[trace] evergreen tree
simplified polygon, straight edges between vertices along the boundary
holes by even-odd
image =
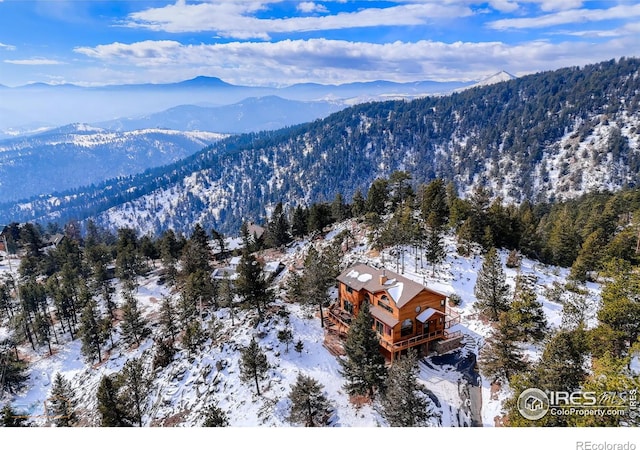
[[[242,255],[238,268],[238,277],[235,282],[236,291],[244,300],[248,304],[255,307],[260,319],[262,319],[262,310],[271,299],[271,294],[261,266],[254,256],[245,251]]]
[[[128,289],[135,290],[136,280],[137,276],[143,274],[143,266],[139,249],[139,245],[135,230],[126,228],[122,228],[118,230],[118,240],[116,246],[116,275],[124,282]]]
[[[600,267],[600,262],[603,256],[603,252],[606,245],[603,229],[597,229],[590,234],[584,242],[576,258],[571,267],[570,277],[575,280],[583,282],[588,280],[592,280],[591,272],[597,271]]]
[[[426,186],[421,189],[421,197],[420,208],[421,216],[424,220],[429,222],[429,226],[439,228],[447,224],[449,213],[449,207],[447,203],[447,195],[445,185],[443,179],[435,179]]]
[[[299,204],[295,209],[293,215],[291,226],[291,232],[294,237],[300,238],[306,235],[307,233],[308,211],[301,206]]]
[[[249,345],[241,351],[240,371],[241,379],[246,382],[254,381],[256,389],[257,395],[261,395],[260,390],[259,381],[264,379],[269,368],[267,357],[256,341],[252,339]]]
[[[395,361],[389,370],[385,385],[385,393],[381,401],[382,413],[391,427],[408,427],[425,426],[430,416],[428,393],[418,380],[418,366],[416,352],[411,350],[407,355],[401,357]]]
[[[300,355],[302,352],[304,348],[304,342],[303,344],[302,340],[298,340],[295,345],[294,348],[295,351]]]
[[[97,306],[92,299],[84,307],[81,317],[81,322],[79,332],[82,343],[82,353],[91,362],[95,360],[99,362],[102,360],[101,355],[101,347],[104,343],[105,339],[105,335],[102,326],[102,322],[97,309]]]
[[[435,267],[445,259],[446,255],[445,245],[443,239],[443,229],[444,225],[439,218],[438,219],[435,212],[431,212],[428,217],[427,221],[428,229],[426,237],[426,251],[425,256],[427,260],[432,266],[432,276],[435,276]]]
[[[7,392],[11,394],[14,394],[22,388],[28,377],[25,373],[26,367],[26,363],[17,359],[17,350],[14,358],[9,351],[0,350],[0,384],[1,392]]]
[[[569,211],[569,207],[565,205],[555,219],[548,237],[547,247],[554,264],[569,268],[577,257],[580,241],[580,237],[576,231],[573,219]]]
[[[302,278],[302,288],[303,298],[306,303],[318,307],[320,312],[321,326],[324,327],[324,320],[323,305],[329,301],[328,289],[333,282],[333,278],[328,268],[327,260],[324,254],[319,254],[315,247],[311,246],[305,258],[304,265],[304,270]]]
[[[609,341],[606,345],[614,356],[621,357],[626,356],[629,347],[640,339],[640,274],[629,263],[618,261],[610,264],[607,268],[606,273],[610,279],[604,286],[601,293],[602,303],[601,307],[597,314],[599,331],[609,331]]]
[[[353,196],[352,200],[351,209],[351,213],[353,217],[361,217],[366,211],[365,200],[361,190],[357,189]]]
[[[77,417],[74,409],[75,407],[74,393],[70,383],[61,373],[57,372],[54,378],[50,395],[47,402],[49,408],[48,410],[52,415],[53,423],[58,427],[68,427],[73,425],[77,422]]]
[[[344,220],[348,217],[348,206],[344,202],[342,195],[338,192],[335,196],[334,200],[331,205],[331,212],[333,220],[337,222],[340,222]]]
[[[324,386],[316,380],[311,377],[300,374],[298,374],[296,382],[292,387],[291,391],[288,397],[291,403],[290,413],[288,419],[291,423],[304,424],[305,427],[313,427],[325,425],[332,407],[323,392]]]
[[[387,210],[387,203],[389,199],[389,191],[388,180],[379,178],[374,180],[369,189],[367,196],[365,208],[367,212],[374,213],[380,215],[384,215]]]
[[[218,291],[217,294],[222,306],[229,308],[230,315],[232,320],[232,326],[235,326],[235,317],[236,313],[235,300],[235,294],[233,285],[227,274],[225,273],[222,280],[218,283],[217,288]]]
[[[369,311],[368,303],[363,302],[358,315],[350,328],[344,345],[345,357],[339,361],[342,367],[341,373],[346,379],[345,388],[349,395],[365,395],[373,399],[377,391],[383,390],[385,381],[387,376],[384,357],[380,352],[378,337],[373,327],[373,319]]]
[[[205,427],[225,427],[229,426],[229,421],[227,416],[225,412],[216,404],[212,404],[207,407],[204,411],[203,415],[204,419],[202,426]]]
[[[211,260],[211,251],[209,246],[207,234],[199,223],[194,226],[192,234],[188,240],[182,252],[182,273],[187,276],[199,271],[209,275],[212,271]]]
[[[508,381],[515,374],[524,371],[527,367],[523,357],[523,352],[517,344],[521,337],[510,314],[502,312],[499,317],[498,323],[487,338],[484,346],[481,350],[479,356],[480,367],[483,374],[487,377],[496,380]]]
[[[290,327],[287,325],[286,329],[280,330],[278,332],[278,340],[286,345],[285,353],[288,353],[289,344],[293,341],[293,334]]]
[[[512,320],[520,335],[520,340],[533,343],[542,341],[548,328],[545,315],[541,303],[537,300],[537,296],[534,290],[534,281],[528,276],[519,274],[516,278],[514,297],[511,303],[509,313]]]
[[[143,317],[136,298],[131,291],[123,290],[123,296],[125,301],[122,310],[123,317],[121,325],[121,329],[123,338],[127,344],[131,345],[135,342],[139,346],[143,338],[147,336],[150,330],[147,327],[146,321]]]
[[[0,411],[0,426],[5,427],[25,427],[29,426],[27,422],[27,418],[23,416],[17,414],[16,412],[8,402]]]
[[[164,336],[169,336],[172,344],[175,342],[175,338],[179,330],[177,321],[178,317],[177,312],[170,297],[164,296],[162,301],[160,311],[159,324],[161,328],[161,334]]]
[[[287,244],[291,241],[291,237],[289,233],[289,223],[285,215],[282,202],[278,202],[267,225],[265,237],[265,244],[271,248],[279,248]]]
[[[97,396],[98,410],[101,416],[101,422],[100,426],[105,427],[121,427],[132,426],[123,409],[123,401],[119,395],[119,384],[117,378],[109,375],[104,375],[101,379],[97,392]]]
[[[130,359],[125,364],[122,370],[118,376],[118,384],[121,388],[121,392],[122,406],[126,416],[131,418],[132,423],[137,423],[140,428],[143,424],[143,418],[146,408],[147,399],[152,386],[152,378],[146,375],[141,359]]]
[[[477,299],[475,306],[480,312],[488,317],[492,321],[497,321],[501,312],[507,311],[509,307],[508,300],[509,288],[505,281],[506,279],[496,248],[491,248],[485,256],[481,270],[478,272],[477,279],[474,289],[474,293]]]
[[[410,184],[412,177],[410,173],[406,171],[395,171],[389,175],[388,186],[390,193],[391,206],[394,210],[400,205],[404,205],[408,200],[412,198],[414,194]]]
[[[162,236],[159,243],[160,257],[164,268],[165,274],[170,284],[175,284],[177,277],[177,272],[176,265],[181,253],[181,247],[173,230],[169,229]]]

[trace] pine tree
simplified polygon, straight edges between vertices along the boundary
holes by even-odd
[[[385,385],[385,393],[381,401],[382,413],[391,427],[408,427],[425,426],[430,416],[428,394],[426,390],[418,381],[418,370],[417,357],[415,351],[410,351],[407,355],[401,357],[395,361],[389,370]]]
[[[496,248],[491,248],[485,256],[481,270],[478,273],[477,280],[474,289],[474,293],[477,299],[475,306],[480,312],[488,317],[492,321],[497,321],[501,312],[507,311],[509,307],[508,300],[509,288],[505,281],[506,279]]]
[[[147,336],[150,330],[147,327],[146,322],[139,307],[137,300],[131,291],[127,290],[123,290],[123,296],[125,301],[122,309],[123,317],[121,325],[122,336],[126,343],[131,345],[135,342],[139,346],[143,338]]]
[[[302,352],[304,348],[304,343],[300,340],[298,340],[295,345],[294,348],[295,351],[300,355]]]
[[[261,266],[254,256],[245,251],[242,255],[238,268],[238,277],[235,282],[236,291],[244,300],[248,304],[255,307],[259,317],[262,319],[262,309],[271,299],[271,294]]]
[[[59,371],[54,378],[50,395],[47,401],[50,413],[53,415],[53,423],[58,427],[68,427],[73,425],[77,422],[77,417],[74,409],[75,405],[74,393],[70,383]]]
[[[229,426],[229,421],[227,416],[225,412],[216,404],[212,404],[207,407],[204,411],[203,416],[204,418],[202,426],[205,427],[225,427]]]
[[[421,198],[420,209],[423,220],[429,222],[429,226],[439,228],[447,224],[449,213],[449,208],[447,202],[447,195],[445,185],[443,179],[435,179],[426,186],[421,189]]]
[[[175,338],[179,330],[177,321],[178,317],[177,312],[170,297],[164,296],[162,301],[160,311],[159,323],[162,335],[170,337],[172,345],[175,341]]]
[[[182,252],[182,273],[187,276],[199,271],[209,274],[212,270],[211,263],[211,252],[208,241],[208,237],[205,231],[200,224],[196,224],[193,231]]]
[[[296,382],[292,387],[291,391],[288,397],[291,403],[290,413],[288,419],[291,423],[304,424],[305,427],[313,427],[325,425],[331,409],[330,404],[323,392],[324,386],[316,380],[311,377],[300,374],[298,374]]]
[[[123,401],[119,396],[119,386],[117,378],[109,375],[104,375],[101,379],[97,392],[97,396],[98,410],[101,416],[101,427],[119,427],[132,426],[123,409]]]
[[[293,215],[291,226],[291,232],[294,237],[300,238],[306,235],[307,233],[308,211],[301,206],[299,204],[295,209]]]
[[[137,423],[140,428],[143,424],[143,416],[146,409],[147,400],[152,384],[152,378],[146,375],[141,359],[130,359],[125,364],[122,370],[118,376],[118,383],[121,387],[122,394],[120,398],[124,400],[122,404],[126,416],[131,418],[132,423]]]
[[[379,215],[384,215],[387,210],[387,203],[389,199],[389,192],[388,181],[385,179],[379,178],[374,180],[369,189],[367,196],[365,208],[367,212],[377,213]]]
[[[426,252],[425,256],[427,260],[432,266],[432,276],[434,276],[436,266],[442,262],[446,255],[445,246],[443,240],[443,228],[444,226],[440,219],[437,217],[435,212],[431,212],[428,217],[427,221],[428,229],[427,233]]]
[[[104,344],[105,336],[97,307],[94,301],[90,300],[84,307],[81,317],[81,322],[79,332],[82,343],[82,354],[90,361],[96,360],[99,362],[102,360],[101,355],[101,346]]]
[[[606,244],[603,230],[597,229],[588,236],[582,246],[576,258],[571,267],[570,277],[575,280],[583,282],[592,279],[591,273],[600,269],[600,262],[603,256],[604,249]]]
[[[254,380],[257,394],[261,396],[260,391],[259,381],[264,378],[269,368],[267,357],[258,344],[253,338],[248,347],[244,348],[241,352],[240,371],[241,379],[246,382]]]
[[[118,230],[118,239],[116,247],[116,275],[126,284],[129,290],[134,290],[137,276],[143,274],[143,266],[139,249],[139,245],[135,230],[126,228],[122,228]]]
[[[363,215],[366,211],[365,200],[360,189],[357,189],[353,196],[352,200],[351,209],[351,213],[353,217],[359,217]]]
[[[377,391],[383,390],[385,381],[387,376],[384,357],[380,352],[378,338],[373,326],[373,319],[369,311],[368,303],[364,302],[357,317],[350,327],[344,346],[345,357],[339,361],[342,367],[341,373],[346,379],[345,388],[350,395],[365,395],[373,399]]]
[[[329,279],[328,275],[327,262],[323,255],[319,254],[315,247],[311,246],[305,258],[304,265],[304,270],[302,278],[302,286],[303,298],[306,303],[319,307],[321,326],[324,327],[324,321],[323,306],[329,299],[328,289],[333,279]]]
[[[511,317],[508,313],[502,312],[497,323],[495,328],[487,338],[484,347],[481,349],[479,357],[480,368],[483,374],[487,377],[496,380],[508,381],[515,374],[524,371],[527,367],[523,357],[523,353],[518,345],[518,341],[520,337],[519,333]]]
[[[533,286],[534,282],[529,276],[519,274],[516,278],[516,282],[513,300],[508,313],[519,333],[521,341],[536,343],[542,341],[545,336],[548,327],[542,305],[537,299]]]
[[[279,341],[286,344],[285,354],[286,353],[288,353],[289,344],[293,341],[293,334],[289,326],[288,325],[285,329],[281,330],[279,330],[277,336]]]
[[[347,215],[348,208],[345,204],[342,195],[338,192],[335,196],[334,200],[331,205],[331,209],[332,219],[337,222],[341,222],[348,217],[348,213]]]
[[[17,414],[16,412],[8,402],[0,411],[0,426],[5,427],[25,427],[29,426],[27,422],[27,418],[23,416]]]
[[[235,326],[235,317],[236,313],[235,300],[235,294],[233,285],[227,274],[225,273],[222,280],[218,283],[217,288],[218,292],[217,294],[220,300],[222,306],[229,308],[229,310],[232,322],[232,326]]]
[[[17,350],[15,359],[9,351],[0,350],[0,389],[1,387],[0,393],[5,392],[12,394],[16,393],[22,388],[28,377],[25,373],[26,367],[26,363],[17,359]]]
[[[283,205],[281,201],[275,207],[266,229],[265,242],[268,247],[277,248],[284,246],[291,241],[291,237],[289,233],[289,224],[283,209]]]

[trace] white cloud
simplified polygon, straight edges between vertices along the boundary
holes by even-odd
[[[130,14],[128,18],[127,26],[174,33],[211,31],[221,36],[241,39],[258,38],[267,40],[275,33],[289,33],[311,31],[383,26],[421,25],[441,18],[459,18],[474,14],[469,7],[460,4],[422,3],[412,3],[382,8],[366,8],[353,12],[344,12],[331,15],[283,18],[257,18],[252,15],[264,8],[264,2],[225,2],[189,4],[179,2],[163,7],[150,9]]]
[[[6,44],[0,43],[0,49],[4,50],[8,50],[12,51],[16,49],[16,47],[15,46]],[[3,0],[0,0],[1,1]]]
[[[65,64],[61,62],[56,60],[44,58],[33,58],[31,59],[21,59],[5,60],[2,62],[16,65],[56,65]]]
[[[297,8],[298,10],[304,13],[312,13],[316,12],[321,13],[327,13],[328,9],[323,5],[313,2],[305,2],[298,3]]]
[[[561,11],[536,17],[515,18],[503,19],[487,23],[489,27],[496,30],[519,29],[542,28],[563,25],[619,19],[628,19],[640,16],[640,4],[634,5],[621,5],[606,9],[574,9]]]
[[[286,40],[275,42],[238,42],[209,45],[185,45],[175,41],[146,41],[129,44],[116,43],[94,47],[77,47],[76,52],[104,62],[112,68],[119,66],[126,71],[139,66],[144,72],[141,78],[158,82],[175,81],[198,75],[216,76],[235,84],[258,85],[291,84],[301,82],[340,83],[384,79],[397,81],[478,79],[502,69],[518,74],[578,65],[628,55],[634,36],[597,44],[569,42],[557,43],[541,40],[514,45],[498,42],[460,42],[448,43],[431,41],[397,42],[381,44],[322,39]]]

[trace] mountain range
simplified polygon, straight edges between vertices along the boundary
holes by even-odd
[[[75,122],[90,123],[112,121],[123,117],[128,118],[151,115],[180,105],[211,106],[231,105],[253,97],[277,96],[284,99],[303,102],[318,101],[351,104],[367,101],[394,98],[414,98],[425,95],[449,93],[457,89],[469,86],[474,82],[447,82],[423,81],[404,83],[381,81],[335,85],[311,83],[280,87],[243,86],[226,83],[218,78],[202,76],[176,83],[121,85],[87,87],[70,84],[53,85],[38,83],[15,87],[0,86],[1,105],[0,110],[0,131],[5,133],[32,128],[53,127]]]
[[[197,221],[224,231],[235,231],[243,220],[263,218],[274,204],[281,201],[288,206],[330,200],[340,192],[348,201],[357,189],[365,190],[376,177],[388,177],[394,170],[405,170],[412,174],[414,186],[438,177],[455,183],[462,196],[478,185],[485,185],[494,195],[512,203],[527,200],[553,200],[580,196],[583,192],[637,185],[640,166],[640,59],[627,58],[540,73],[456,92],[451,95],[359,104],[313,122],[278,130],[232,136],[178,162],[129,177],[123,177],[87,188],[1,205],[0,209],[2,221],[33,219],[43,221],[94,218],[104,226],[131,226],[141,233],[156,233],[168,228],[188,232]]]

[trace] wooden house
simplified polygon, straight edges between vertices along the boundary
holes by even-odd
[[[459,322],[459,316],[447,308],[447,296],[391,271],[376,268],[363,264],[358,264],[343,271],[338,277],[338,302],[328,310],[328,330],[344,336],[360,310],[363,302],[367,302],[374,321],[373,326],[379,336],[381,350],[386,357],[392,361],[401,353],[413,347],[422,353],[453,348],[459,344],[462,336],[458,333],[449,332],[450,327]]]

